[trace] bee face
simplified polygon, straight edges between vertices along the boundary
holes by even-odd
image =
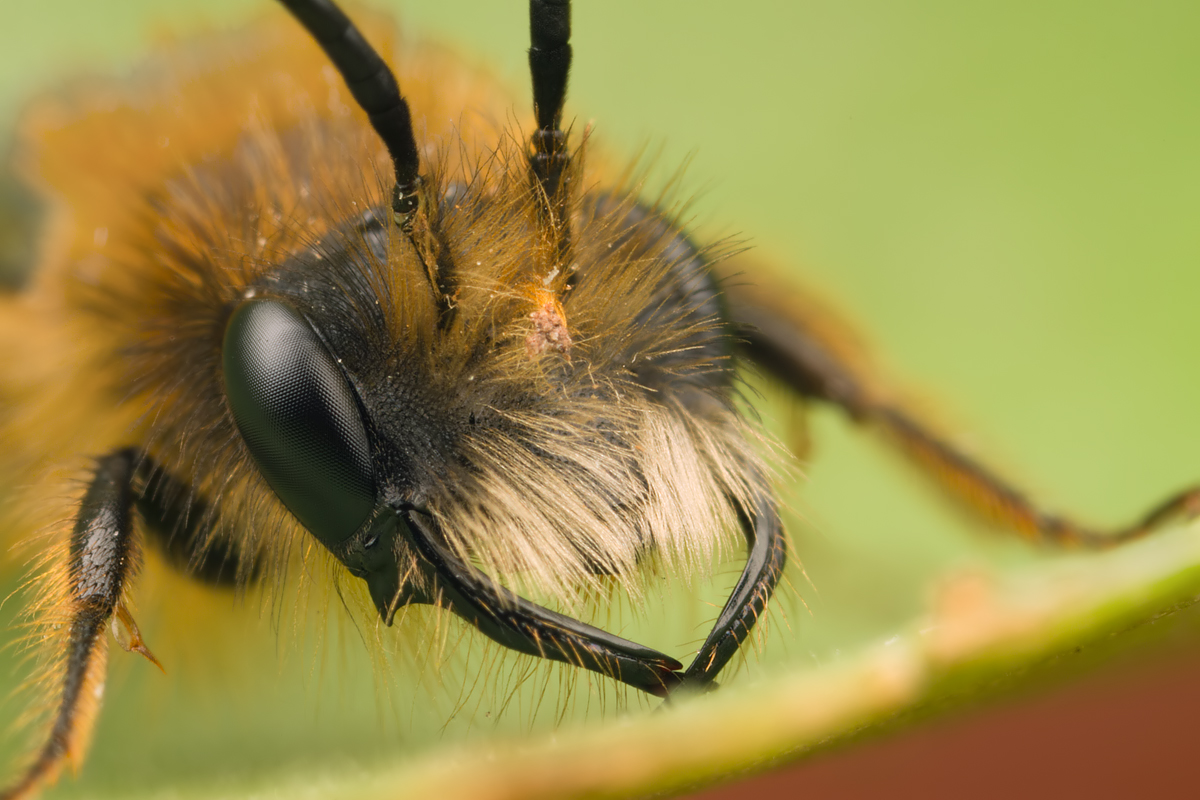
[[[820,17],[807,8],[751,10],[746,35],[732,35],[728,24],[705,26],[704,7],[656,5],[653,10],[581,4],[576,10],[576,61],[569,107],[597,121],[606,149],[619,154],[635,149],[641,137],[668,140],[662,162],[671,166],[696,149],[687,185],[716,187],[698,200],[700,216],[744,232],[849,298],[898,366],[913,368],[931,385],[948,386],[955,404],[987,423],[987,439],[1013,442],[1006,450],[1066,487],[1065,500],[1094,508],[1099,518],[1118,517],[1160,488],[1192,477],[1186,451],[1163,453],[1161,442],[1185,441],[1198,384],[1183,370],[1161,368],[1164,363],[1186,363],[1187,354],[1167,355],[1174,342],[1196,341],[1186,305],[1195,274],[1178,233],[1186,229],[1185,157],[1159,155],[1172,167],[1138,166],[1140,147],[1175,128],[1169,114],[1140,100],[1138,90],[1114,91],[1114,82],[1088,77],[1127,75],[1148,65],[1131,50],[1119,68],[1103,45],[1106,30],[1127,27],[1127,20],[1093,21],[1081,43],[1074,22],[1042,19],[985,26],[954,17],[925,25],[917,8],[900,20],[885,8]],[[990,545],[964,544],[958,520],[896,493],[897,478],[817,419],[821,450],[802,507],[813,509],[855,549],[871,549],[863,571],[873,576],[887,560],[920,559],[922,565],[891,581],[915,596],[927,573],[968,548],[991,556]],[[439,28],[503,70],[523,98],[523,9],[486,3],[464,14],[449,5],[405,8],[413,29]],[[817,649],[839,646],[838,622],[859,612],[834,612],[793,627]],[[1147,466],[1134,475],[1086,454],[1097,428],[1124,458]],[[835,571],[839,559],[817,553],[805,559],[828,605],[843,591],[819,570]],[[1143,73],[1146,85],[1178,85],[1163,96],[1187,97],[1187,73],[1164,68]],[[843,598],[891,613],[896,595],[847,590]],[[1114,410],[1097,407],[1096,398],[1114,396],[1114,373],[1135,390]],[[1106,111],[1076,116],[1061,112],[1063,96],[1092,100]],[[997,70],[1038,76],[990,92]],[[1129,29],[1132,41],[1160,41],[1152,19]],[[1078,45],[1078,65],[1064,74],[1056,70],[1070,45]],[[889,20],[887,33],[861,27],[862,18]],[[1060,328],[1064,312],[1077,321],[1066,345]],[[1095,130],[1105,130],[1094,150],[1076,146]],[[1065,49],[1039,48],[1031,30]],[[1157,431],[1125,424],[1131,418],[1151,420]],[[714,106],[714,95],[738,107],[738,114]],[[1115,318],[1160,321],[1114,326]],[[1129,288],[1132,262],[1142,276]],[[996,364],[1014,377],[998,382]],[[926,42],[915,61],[913,41]]]
[[[146,544],[187,576],[216,585],[287,584],[288,569],[308,573],[325,550],[389,626],[402,605],[444,606],[509,650],[584,667],[661,697],[685,681],[707,686],[752,629],[780,575],[786,552],[774,500],[734,404],[732,357],[737,342],[705,250],[689,239],[667,208],[641,202],[628,178],[604,185],[559,124],[569,31],[563,3],[530,5],[536,126],[527,149],[504,125],[495,86],[433,49],[413,49],[398,70],[431,142],[421,149],[390,71],[340,11],[328,3],[287,4],[337,67],[332,71],[297,27],[209,41],[158,71],[141,72],[143,100],[117,88],[107,105],[88,97],[31,115],[28,158],[58,200],[49,217],[68,235],[64,252],[41,266],[31,295],[78,312],[55,332],[76,365],[46,389],[71,395],[71,383],[94,381],[111,416],[94,433],[98,455],[71,529],[50,559],[34,637],[63,669],[47,742],[14,790],[21,793],[54,778],[65,759],[78,762],[104,678],[105,628],[113,620],[123,645],[152,659],[128,606]],[[566,603],[616,582],[635,595],[651,561],[687,572],[710,559],[726,532],[740,530],[754,552],[747,575],[690,673],[675,658],[528,601],[513,583]],[[120,144],[75,163],[98,140]],[[483,119],[446,123],[444,115],[461,111]],[[76,323],[92,335],[70,341]]]

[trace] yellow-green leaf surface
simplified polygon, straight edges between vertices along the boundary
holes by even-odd
[[[1200,7],[1190,2],[773,2],[577,0],[570,109],[614,155],[662,147],[663,175],[692,155],[686,176],[701,237],[739,234],[799,281],[835,298],[930,415],[972,453],[987,457],[1052,507],[1098,522],[1126,522],[1165,494],[1200,479],[1200,235],[1200,49]],[[229,603],[228,619],[173,634],[166,676],[118,653],[91,757],[77,780],[65,776],[52,797],[487,797],[622,796],[681,790],[832,744],[848,745],[879,724],[894,734],[925,713],[947,713],[1038,675],[1061,654],[1087,664],[1146,639],[1144,622],[1190,604],[1200,589],[1200,530],[1181,527],[1153,540],[1102,554],[1050,553],[987,531],[946,506],[905,465],[830,411],[808,415],[809,457],[782,489],[802,574],[797,571],[757,651],[714,692],[659,713],[632,698],[622,712],[598,681],[581,680],[560,723],[557,676],[548,690],[476,691],[458,708],[458,685],[514,667],[449,657],[446,672],[418,683],[373,664],[352,629],[323,639],[277,632],[253,603]],[[279,12],[268,4],[42,0],[0,10],[0,125],[9,128],[21,98],[81,70],[120,71],[145,51],[154,34]],[[408,29],[456,42],[469,57],[494,66],[526,102],[527,11],[520,0],[391,2]],[[619,631],[687,660],[737,571],[732,562],[697,592],[670,589],[644,616],[616,615]],[[759,384],[755,403],[769,429],[788,443],[800,439],[799,414],[774,387]],[[206,635],[225,626],[259,631],[234,653],[221,650],[232,637]],[[0,652],[0,692],[16,679],[12,649]],[[150,611],[187,598],[141,595],[138,607]],[[0,743],[4,764],[21,740]],[[11,701],[0,707],[0,722],[17,713]]]

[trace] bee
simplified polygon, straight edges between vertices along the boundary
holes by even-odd
[[[532,126],[513,132],[508,95],[455,62],[430,55],[389,65],[372,43],[377,30],[357,25],[329,0],[284,0],[293,18],[257,30],[234,63],[180,59],[142,98],[60,124],[42,123],[36,170],[72,217],[58,217],[59,245],[45,254],[29,286],[4,309],[9,336],[37,336],[53,359],[9,347],[7,437],[12,474],[43,473],[56,459],[94,458],[82,489],[70,498],[71,523],[48,538],[32,640],[46,655],[55,707],[44,740],[8,794],[27,795],[82,758],[103,682],[109,626],[123,647],[154,660],[129,601],[145,551],[155,551],[183,575],[210,585],[286,587],[296,573],[327,575],[350,604],[367,605],[386,626],[411,605],[432,605],[460,618],[503,647],[594,673],[657,697],[711,688],[765,613],[789,555],[769,465],[738,405],[738,364],[753,364],[806,400],[834,407],[893,443],[952,494],[1003,527],[1052,543],[1107,547],[1195,513],[1200,491],[1172,494],[1123,529],[1101,532],[1048,512],[948,440],[892,391],[840,324],[804,295],[786,291],[750,262],[702,246],[675,214],[590,157],[586,131],[563,116],[571,54],[569,1],[530,2]],[[552,609],[532,596],[568,605],[579,592],[603,595],[611,584],[643,598],[653,563],[695,572],[732,536],[748,551],[740,578],[688,663]],[[34,507],[70,491],[49,478],[31,489]]]

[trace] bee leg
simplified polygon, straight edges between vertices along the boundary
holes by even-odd
[[[420,513],[410,511],[407,515],[410,543],[419,554],[439,596],[436,600],[501,645],[519,652],[580,667],[602,674],[656,696],[665,697],[680,681],[682,664],[666,655],[532,603],[501,586],[490,577],[457,557],[441,544],[432,520]]]
[[[759,617],[765,610],[786,563],[787,545],[774,501],[762,494],[752,516],[743,509],[739,514],[739,520],[748,544],[749,557],[737,584],[724,606],[713,628],[683,676],[683,683],[690,688],[705,689],[715,687],[713,680],[749,636]]]
[[[136,494],[136,506],[146,524],[146,540],[161,552],[171,565],[190,577],[211,586],[224,587],[243,586],[254,581],[260,572],[260,562],[242,552],[231,539],[214,535],[214,508],[193,488],[144,456],[137,463],[137,473],[142,489]]]
[[[92,480],[84,496],[69,542],[66,588],[68,593],[65,643],[61,652],[65,662],[61,683],[61,696],[46,741],[20,779],[0,793],[2,799],[25,798],[56,778],[65,760],[77,768],[81,762],[102,695],[107,651],[106,626],[115,618],[128,621],[127,644],[154,660],[141,641],[121,599],[141,560],[132,530],[136,450],[118,450],[99,459]]]
[[[827,313],[802,298],[744,287],[730,287],[729,309],[747,356],[804,397],[828,402],[844,410],[853,421],[878,431],[951,496],[988,521],[1028,538],[1066,546],[1106,547],[1148,534],[1178,520],[1200,515],[1200,485],[1169,496],[1131,524],[1111,530],[1097,530],[1046,510],[989,468],[966,455],[937,433],[933,426],[896,402],[865,355],[854,345],[854,336]]]

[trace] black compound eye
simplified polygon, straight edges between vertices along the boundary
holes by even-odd
[[[246,301],[234,311],[226,329],[223,346],[223,365],[227,398],[238,428],[265,479],[285,505],[325,547],[334,550],[363,524],[375,506],[375,489],[368,440],[355,395],[336,363],[307,321],[292,307],[274,300]]]

